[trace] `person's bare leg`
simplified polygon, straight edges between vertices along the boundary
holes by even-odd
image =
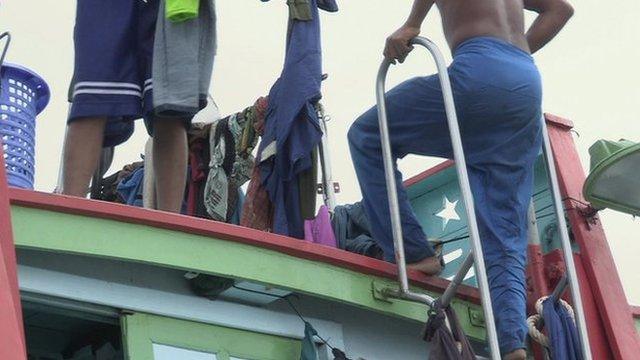
[[[419,261],[419,262],[407,264],[407,269],[417,270],[422,272],[430,276],[438,275],[443,270],[440,258],[443,248],[442,244],[436,244],[434,246],[435,256],[425,258]]]
[[[181,210],[186,182],[186,176],[188,153],[187,136],[183,121],[178,119],[158,119],[154,123],[153,150],[155,179],[156,183],[157,201],[157,209],[177,213]]]
[[[519,349],[506,354],[505,353],[504,360],[526,360],[526,351],[523,349]]]
[[[442,267],[440,263],[440,259],[435,256],[433,257],[427,257],[416,263],[407,264],[407,269],[417,270],[422,272],[430,276],[438,275],[442,271]]]
[[[89,184],[98,164],[102,148],[104,131],[107,120],[106,118],[95,117],[97,118],[88,118],[76,119],[68,125],[65,139],[63,159],[63,184],[61,190],[63,194],[68,195],[82,197],[86,197]]]

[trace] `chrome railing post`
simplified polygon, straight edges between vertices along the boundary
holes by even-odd
[[[565,260],[567,281],[570,287],[576,318],[576,323],[579,335],[584,359],[589,360],[592,358],[588,337],[586,321],[584,311],[574,259],[562,202],[558,179],[547,127],[544,115],[540,118],[541,124],[543,140],[543,151],[552,195],[554,210],[556,217],[560,237]]]
[[[498,360],[500,356],[499,346],[491,302],[488,282],[475,212],[474,204],[467,171],[462,142],[454,101],[453,94],[444,58],[435,44],[426,38],[418,37],[412,40],[412,44],[426,47],[432,55],[436,64],[443,94],[446,113],[461,192],[465,206],[473,252],[474,261],[486,324],[488,342],[493,359]],[[389,135],[385,96],[385,82],[390,62],[386,58],[380,66],[377,78],[376,91],[383,156],[392,228],[400,288],[397,295],[402,298],[409,298],[415,295],[409,289],[399,207]]]

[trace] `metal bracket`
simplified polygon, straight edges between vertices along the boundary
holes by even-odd
[[[481,310],[472,308],[473,307],[469,307],[468,309],[468,313],[470,322],[473,326],[486,328],[485,318],[483,313]]]
[[[321,195],[325,193],[324,189],[326,184],[320,183],[318,184],[317,185],[317,194],[320,195]],[[340,185],[338,182],[333,182],[333,187],[335,195],[336,194],[340,193],[341,190]]]
[[[388,295],[390,291],[392,288],[387,284],[383,284],[376,281],[372,281],[371,285],[372,287],[372,295],[375,300],[382,301],[390,304],[394,302],[391,299]]]

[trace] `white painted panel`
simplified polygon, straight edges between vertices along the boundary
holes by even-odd
[[[186,349],[154,343],[153,348],[154,360],[217,360],[217,356],[215,354]]]

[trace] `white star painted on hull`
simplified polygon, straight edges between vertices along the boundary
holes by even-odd
[[[437,213],[435,215],[443,219],[443,230],[445,229],[449,221],[454,220],[461,220],[455,208],[459,200],[452,202],[445,196],[443,198],[443,208]]]

